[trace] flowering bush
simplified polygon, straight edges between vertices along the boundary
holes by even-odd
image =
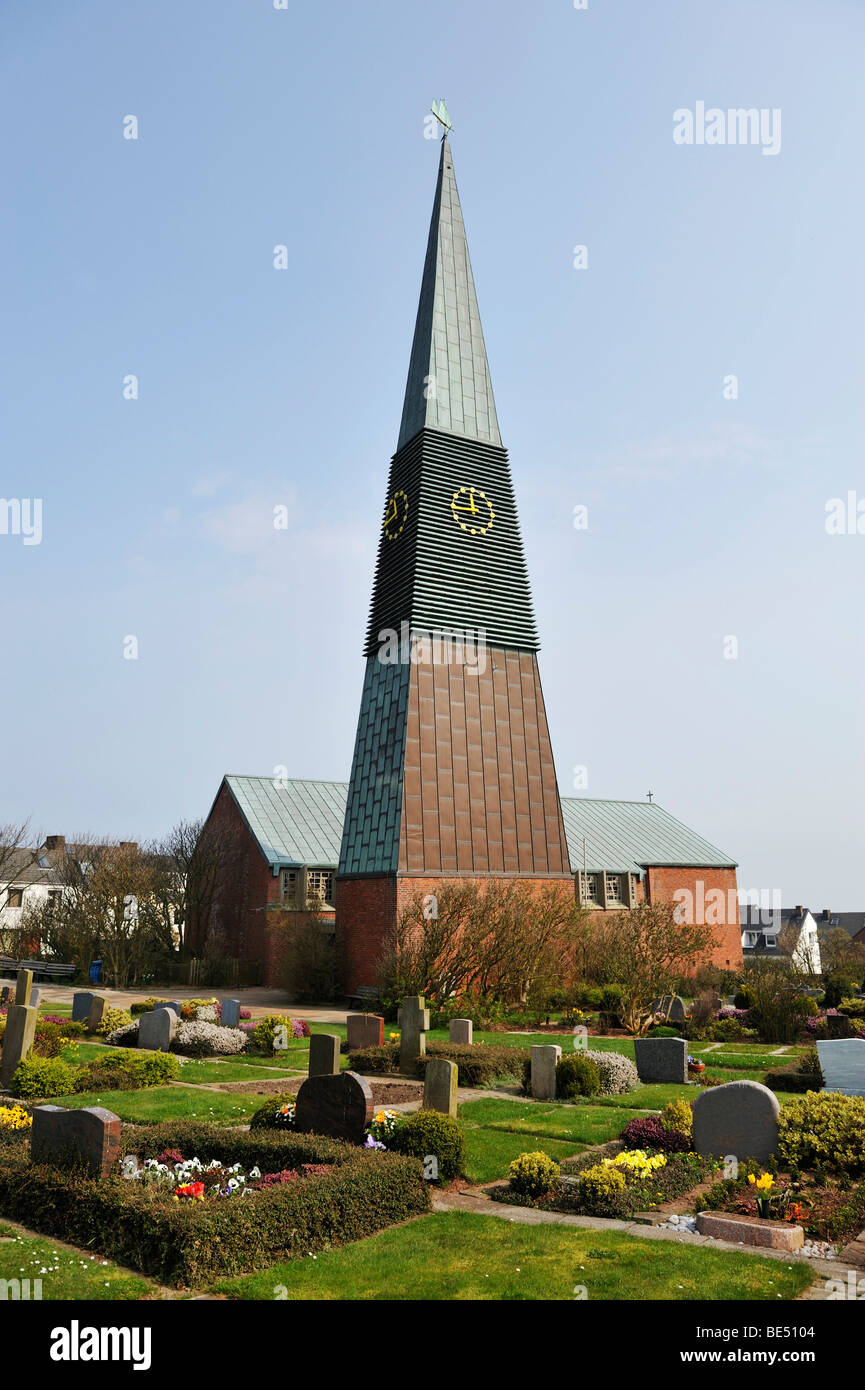
[[[216,1024],[208,1022],[181,1022],[177,1026],[172,1045],[173,1050],[195,1056],[234,1055],[244,1052],[246,1046],[246,1039],[238,1029],[221,1027]]]
[[[668,1153],[689,1152],[691,1145],[691,1138],[678,1130],[666,1128],[660,1117],[650,1116],[631,1120],[621,1131],[620,1138],[626,1145],[646,1149],[653,1149]]]
[[[622,1193],[626,1186],[625,1175],[620,1168],[602,1164],[598,1164],[584,1170],[578,1177],[578,1193],[581,1206],[591,1214],[601,1216],[617,1216],[619,1212],[616,1200]]]
[[[624,1150],[613,1158],[606,1158],[602,1159],[602,1165],[608,1168],[612,1167],[624,1170],[629,1178],[644,1179],[657,1169],[665,1166],[667,1161],[665,1153],[660,1153],[650,1156],[643,1150]]]
[[[157,1159],[148,1159],[141,1165],[135,1156],[130,1155],[122,1161],[123,1178],[158,1187],[172,1185],[175,1197],[190,1197],[203,1199],[207,1196],[225,1198],[246,1194],[262,1176],[259,1167],[253,1167],[247,1175],[242,1172],[240,1162],[226,1167],[221,1160],[215,1159],[205,1166],[198,1158],[173,1162],[161,1162]]]
[[[637,1089],[640,1083],[635,1063],[621,1053],[588,1050],[583,1053],[598,1067],[601,1095],[612,1095],[625,1093]]]
[[[402,1123],[405,1117],[399,1112],[392,1110],[380,1110],[375,1115],[368,1128],[368,1133],[374,1140],[379,1142],[385,1147],[398,1126]]]
[[[253,1025],[252,1040],[257,1048],[266,1052],[280,1051],[289,1038],[300,1039],[310,1036],[309,1024],[304,1020],[278,1015],[269,1015],[259,1020]]]
[[[865,1098],[845,1096],[837,1092],[819,1092],[811,1091],[781,1107],[779,1118],[779,1140],[777,1152],[780,1164],[800,1170],[822,1165],[831,1172],[846,1172],[854,1176],[865,1172]]]
[[[196,1008],[195,1019],[202,1022],[218,1022],[221,1015],[220,1011],[216,1005],[207,1005]]]
[[[213,1016],[204,1019],[201,1021],[215,1021],[217,1014],[218,1002],[214,996],[210,998],[197,998],[181,1001],[181,1019],[190,1022],[194,1021],[200,1017],[199,1010],[204,1009],[213,1009]]]
[[[0,1103],[0,1129],[15,1131],[29,1128],[32,1124],[32,1117],[29,1112],[22,1107],[17,1105],[8,1106]]]
[[[139,1024],[136,1019],[110,1032],[105,1040],[108,1045],[132,1047],[137,1045],[139,1029]]]

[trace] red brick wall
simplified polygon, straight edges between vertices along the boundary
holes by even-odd
[[[359,986],[375,984],[378,967],[389,931],[393,929],[399,912],[407,900],[418,890],[424,894],[434,894],[440,891],[443,882],[456,882],[456,878],[388,876],[362,879],[337,879],[336,894],[337,948],[341,951],[344,973],[344,991],[347,996],[353,994]],[[554,886],[571,895],[575,892],[573,879],[539,877],[525,880],[538,888]],[[470,882],[501,882],[512,876],[501,875],[483,878],[472,874]]]
[[[267,987],[276,988],[283,986],[282,967],[290,933],[310,918],[312,914],[296,912],[277,907],[270,907],[266,914],[266,928],[264,949],[265,955],[263,982]],[[334,921],[334,915],[332,911],[323,910],[315,915],[317,920]]]
[[[735,868],[682,868],[656,867],[647,869],[649,902],[682,900],[674,898],[677,890],[688,890],[693,906],[693,920],[698,923],[706,921],[713,925],[716,937],[716,944],[709,957],[712,963],[721,968],[735,970],[742,968],[743,963],[737,894],[737,877]]]
[[[204,833],[214,836],[219,855],[219,870],[208,923],[190,922],[189,943],[193,950],[201,951],[206,936],[222,935],[227,956],[264,962],[266,953],[265,906],[270,901],[279,902],[279,877],[274,877],[249,830],[227,786],[223,783],[206,824]]]

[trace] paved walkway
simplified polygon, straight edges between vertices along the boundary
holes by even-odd
[[[258,988],[234,990],[228,988],[184,987],[170,988],[166,987],[130,990],[116,990],[103,986],[79,985],[75,986],[43,984],[37,981],[36,986],[40,991],[40,1003],[70,1004],[75,993],[84,990],[93,990],[105,996],[111,1006],[126,1008],[132,1003],[153,996],[180,1000],[194,998],[239,998],[243,1007],[249,1009],[253,1018],[279,1013],[320,1023],[345,1023],[350,1010],[334,1005],[314,1006],[288,1003],[283,990]]]

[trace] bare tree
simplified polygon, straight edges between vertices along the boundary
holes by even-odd
[[[33,845],[29,818],[17,823],[10,822],[0,825],[0,954],[17,955],[19,946],[23,938],[21,919],[16,918],[14,924],[4,911],[9,902],[10,890],[16,879],[20,879],[38,860],[39,848]]]
[[[677,904],[662,901],[654,903],[642,902],[630,910],[617,913],[611,918],[606,936],[608,982],[620,984],[622,991],[621,1007],[623,1024],[637,1035],[647,1030],[653,1018],[652,1004],[659,997],[673,992],[676,980],[694,961],[715,943],[713,926],[677,921]]]

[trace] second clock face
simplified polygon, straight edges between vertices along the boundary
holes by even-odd
[[[397,489],[389,500],[386,507],[384,522],[384,532],[389,540],[394,540],[399,536],[406,522],[409,506],[407,494],[401,489]]]
[[[484,535],[489,531],[495,518],[494,510],[484,491],[476,487],[464,486],[454,491],[451,506],[452,513],[461,530],[472,535]]]

